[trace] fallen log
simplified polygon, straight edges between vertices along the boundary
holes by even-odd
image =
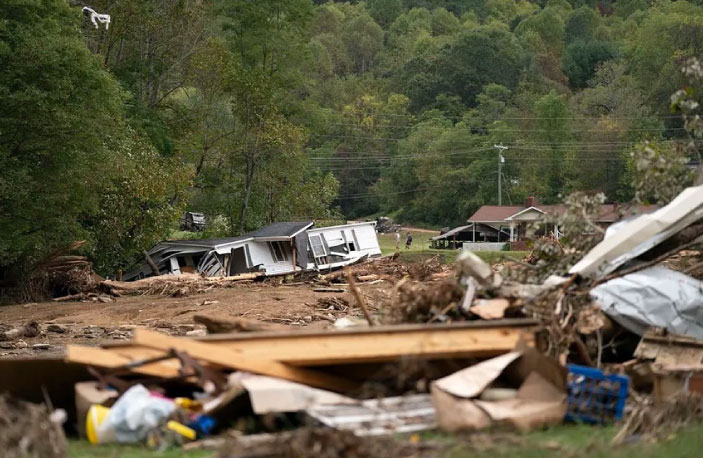
[[[70,301],[82,299],[89,297],[90,296],[84,293],[77,293],[79,294],[74,294],[55,298],[51,301],[56,302]]]
[[[202,277],[197,274],[163,275],[155,276],[129,282],[110,280],[101,281],[100,285],[110,291],[114,290],[128,292],[134,292],[136,293],[151,289],[156,285],[170,283],[187,285],[192,284],[215,285],[247,280],[254,280],[264,274],[263,273],[246,273],[234,276],[222,277]]]
[[[205,325],[209,334],[220,334],[232,332],[274,331],[288,329],[288,327],[280,325],[241,318],[219,318],[202,315],[193,315],[194,322]]]
[[[314,293],[315,292],[332,293],[342,293],[346,292],[346,290],[342,288],[334,288],[322,287],[313,288]]]

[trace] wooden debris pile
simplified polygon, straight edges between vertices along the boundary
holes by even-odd
[[[395,285],[395,293],[388,307],[389,313],[389,322],[394,323],[417,323],[446,322],[455,319],[466,319],[460,311],[461,302],[464,295],[464,290],[454,278],[435,282],[424,283],[402,280]]]
[[[125,295],[161,295],[179,297],[205,292],[215,288],[230,287],[252,281],[263,275],[259,273],[248,273],[229,277],[203,277],[197,274],[164,275],[151,277],[131,282],[125,282],[106,280],[100,282],[99,287],[110,294],[118,296]]]
[[[412,263],[405,263],[399,262],[397,256],[388,256],[378,259],[371,260],[360,264],[349,266],[351,272],[357,282],[371,282],[383,279],[388,280],[395,280],[407,277],[420,281],[428,281],[446,278],[452,274],[452,269],[441,262],[437,256],[428,259],[420,262]],[[344,283],[346,279],[345,271],[340,270],[320,276],[321,282],[326,284],[333,283]]]
[[[346,311],[349,306],[349,302],[345,298],[340,296],[334,297],[326,297],[318,299],[316,305],[319,308],[330,310]]]
[[[96,292],[97,285],[104,279],[94,272],[92,264],[85,256],[71,255],[65,254],[75,251],[85,244],[83,240],[63,249],[56,251],[37,264],[24,286],[25,300],[39,300],[51,297],[60,297],[70,295],[74,295],[92,292]]]
[[[693,396],[686,394],[680,394],[664,402],[656,402],[650,396],[640,395],[634,395],[630,403],[628,417],[612,440],[613,444],[620,444],[632,437],[643,437],[649,439],[660,439],[671,434],[675,429],[698,423],[703,419],[703,398],[699,396]]]

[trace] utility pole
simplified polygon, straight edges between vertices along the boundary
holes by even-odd
[[[495,143],[494,146],[498,151],[498,205],[502,205],[502,165],[505,160],[502,154],[503,151],[508,149],[508,147],[501,144],[496,145]]]

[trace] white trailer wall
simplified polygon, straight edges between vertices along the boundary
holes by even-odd
[[[283,246],[287,248],[286,252],[288,259],[287,261],[277,262],[273,259],[268,246],[268,242],[257,242],[253,241],[248,243],[251,259],[254,266],[259,265],[263,265],[267,275],[284,274],[294,272],[294,267],[292,258],[292,254],[289,242],[280,242]]]

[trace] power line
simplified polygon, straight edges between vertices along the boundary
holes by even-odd
[[[659,128],[630,128],[612,129],[600,127],[602,128],[582,129],[565,129],[571,132],[597,132],[601,131],[614,132],[656,132]],[[488,125],[483,124],[476,126],[466,126],[475,129],[484,129],[495,128],[501,132],[550,132],[554,129],[504,129],[498,126]],[[461,130],[454,125],[445,127],[441,126],[419,126],[424,130],[437,130],[450,131],[453,129]],[[418,127],[417,123],[412,125],[386,125],[378,126],[378,128],[389,129],[410,129]],[[360,125],[351,123],[327,123],[326,126],[346,126],[364,128]],[[686,130],[686,127],[673,127],[671,128],[664,128],[662,129],[668,131],[677,130]],[[506,118],[502,118],[496,121],[500,121]]]
[[[408,137],[379,137],[359,135],[330,134],[329,134],[322,134],[318,137],[333,138],[342,138],[366,140],[391,141],[405,140]],[[672,139],[656,140],[657,142],[661,142],[680,141],[689,140],[686,138],[682,138],[678,139]],[[476,139],[465,138],[467,139],[453,139],[452,142],[474,142]],[[632,142],[621,141],[619,142],[607,142],[610,143],[630,143]],[[599,142],[587,142],[590,144],[594,144]]]
[[[501,119],[516,120],[580,120],[603,119],[620,120],[653,119],[671,119],[680,118],[682,115],[653,115],[643,116],[611,116],[607,115],[597,116],[552,117],[539,117],[535,116],[515,117],[501,117]],[[374,112],[372,116],[390,117],[409,118],[420,121],[429,120],[439,120],[464,119],[463,116],[424,117],[421,115],[390,113],[382,113]],[[336,111],[335,114],[345,117],[350,115],[354,118],[354,114]]]

